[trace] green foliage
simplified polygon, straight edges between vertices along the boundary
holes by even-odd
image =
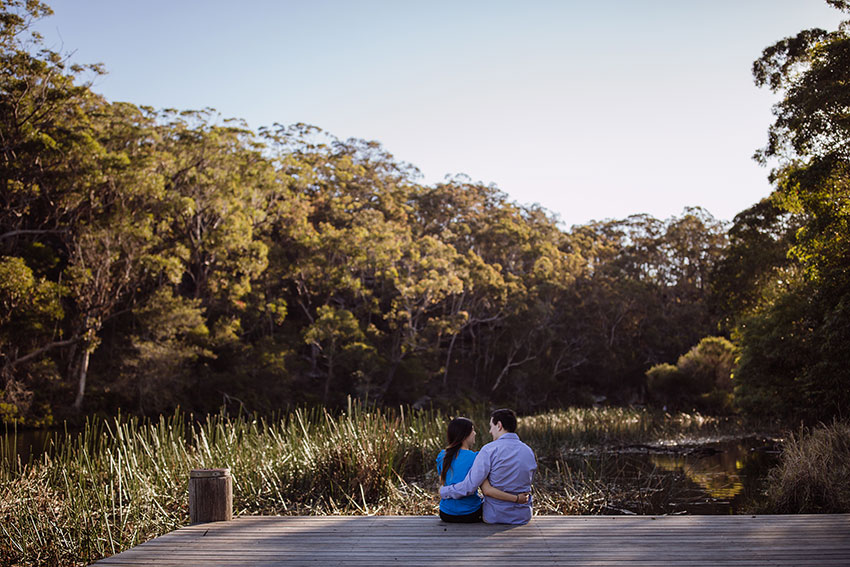
[[[692,395],[692,386],[688,381],[686,376],[681,372],[677,366],[665,363],[652,366],[647,372],[647,388],[650,395],[657,403],[672,407],[686,402]]]
[[[714,331],[715,323],[707,301],[710,277],[725,245],[724,227],[701,209],[687,209],[682,217],[663,222],[645,215],[634,216],[622,221],[611,221],[573,231],[574,240],[582,257],[587,258],[586,275],[576,282],[577,296],[569,305],[584,323],[581,335],[589,338],[593,349],[586,349],[587,366],[607,382],[606,394],[621,402],[636,401],[622,394],[642,387],[647,366],[674,359],[704,336]]]
[[[169,288],[160,288],[144,304],[137,307],[134,314],[137,322],[136,332],[128,338],[132,352],[123,358],[121,378],[114,384],[126,401],[122,405],[129,408],[136,407],[139,413],[159,413],[184,401],[187,375],[195,361],[202,356],[211,357],[212,353],[203,346],[208,343],[209,333],[197,300],[190,300],[180,296],[174,296]]]
[[[64,316],[61,301],[62,287],[42,277],[37,277],[23,259],[18,257],[0,257],[0,352],[16,357],[19,352],[32,348],[51,335],[53,328]],[[30,425],[50,424],[52,417],[49,408],[45,412],[45,396],[36,396],[30,387],[37,384],[47,391],[50,382],[55,376],[55,370],[50,363],[31,364],[24,373],[14,373],[8,362],[2,368],[0,383],[0,421],[11,423],[26,423]]]
[[[728,232],[729,242],[711,277],[711,291],[710,302],[720,318],[720,324],[723,329],[731,332],[739,320],[756,308],[762,300],[762,292],[768,287],[793,277],[799,268],[789,255],[802,221],[798,215],[793,215],[776,204],[773,199],[767,198],[736,215]]]
[[[59,320],[64,316],[60,301],[62,291],[60,286],[43,278],[37,278],[21,257],[0,257],[0,326],[4,331],[1,344],[10,342],[11,337],[20,342],[22,335],[44,333],[49,329],[51,323]]]
[[[658,364],[649,369],[646,374],[648,391],[655,402],[672,408],[698,408],[703,411],[718,413],[729,413],[732,408],[732,371],[734,366],[736,351],[734,345],[723,337],[705,337],[685,354],[680,356],[676,365],[666,364]]]
[[[726,339],[722,337],[705,337],[687,353],[679,358],[676,366],[692,380],[701,393],[716,389],[730,391],[732,386],[731,379],[735,356],[735,347]]]
[[[767,274],[759,289],[759,298],[741,320],[736,331],[741,347],[741,363],[737,378],[741,407],[747,411],[762,411],[788,419],[803,419],[813,422],[845,414],[850,404],[850,356],[847,348],[850,295],[850,126],[846,110],[850,102],[850,38],[846,21],[837,31],[805,30],[766,49],[754,66],[755,82],[783,95],[774,109],[776,119],[770,130],[767,146],[756,155],[761,161],[778,160],[770,176],[777,186],[771,200],[796,217],[797,232],[788,253],[794,264]],[[838,9],[847,10],[846,2],[832,2]]]
[[[460,176],[427,187],[413,166],[399,162],[377,142],[337,139],[315,127],[299,124],[251,131],[239,120],[223,120],[212,111],[155,110],[126,103],[110,103],[92,92],[83,76],[99,68],[66,68],[60,55],[41,50],[38,37],[23,41],[30,21],[50,11],[39,3],[3,3],[0,127],[5,159],[0,161],[0,254],[9,277],[2,291],[0,350],[4,398],[24,419],[39,420],[34,408],[45,407],[64,417],[118,409],[153,415],[180,406],[203,414],[223,405],[267,413],[299,403],[324,403],[337,408],[350,394],[386,405],[422,400],[445,406],[462,399],[507,404],[523,409],[566,405],[603,396],[620,403],[641,402],[644,372],[649,365],[673,358],[715,329],[708,303],[709,280],[726,240],[724,226],[698,207],[665,221],[642,215],[563,230],[546,210],[514,204],[502,192]]]

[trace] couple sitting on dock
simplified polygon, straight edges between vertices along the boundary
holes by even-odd
[[[448,425],[446,449],[442,450],[437,457],[437,465],[443,485],[440,489],[440,517],[444,522],[465,523],[481,522],[503,524],[525,524],[531,519],[532,507],[530,492],[534,472],[537,468],[534,452],[516,436],[517,418],[511,409],[498,409],[491,414],[489,428],[493,441],[483,446],[479,452],[472,451],[476,435],[472,421],[463,417],[454,418]],[[483,499],[477,492],[480,486],[484,495]]]

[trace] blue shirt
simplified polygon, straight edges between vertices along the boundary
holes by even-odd
[[[475,491],[487,477],[493,487],[514,494],[530,491],[534,473],[537,468],[536,458],[530,447],[520,441],[516,433],[505,433],[498,439],[485,445],[478,454],[467,476],[463,481],[439,488],[441,498],[462,498]],[[485,497],[483,507],[483,520],[487,523],[526,524],[532,517],[532,502],[530,497],[527,504],[522,504]]]
[[[464,515],[476,512],[482,505],[482,498],[478,495],[477,487],[467,495],[458,499],[446,498],[441,500],[439,508],[443,513],[453,515]],[[464,480],[473,464],[477,453],[469,450],[460,449],[451,463],[446,475],[446,485],[450,485]],[[445,450],[442,450],[436,458],[438,473],[442,473],[443,460],[445,455]]]

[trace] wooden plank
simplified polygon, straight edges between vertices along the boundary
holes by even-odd
[[[757,516],[577,517],[539,516],[526,526],[511,526],[446,524],[433,517],[343,517],[242,517],[233,521],[188,526],[96,563],[100,565],[136,566],[201,564],[213,566],[276,565],[470,565],[504,561],[514,565],[723,565],[736,566],[765,565],[850,565],[850,515],[804,515],[796,516]]]
[[[557,566],[598,566],[602,567],[624,565],[639,567],[640,566],[675,565],[688,566],[721,566],[762,567],[767,564],[779,566],[846,567],[848,563],[846,558],[834,560],[822,560],[815,558],[804,560],[795,559],[786,561],[774,560],[732,561],[734,562],[718,561],[709,558],[686,560],[644,559],[625,562],[621,560],[606,560],[601,558],[589,559],[564,557],[547,561],[512,559],[510,564],[520,566],[552,565]],[[211,567],[260,565],[272,567],[277,566],[310,565],[337,565],[364,566],[397,565],[431,567],[439,564],[431,560],[405,557],[383,557],[379,559],[355,560],[356,559],[332,560],[320,556],[307,560],[300,558],[287,559],[280,557],[271,557],[263,559],[249,559],[218,561],[214,558],[204,559],[202,563]],[[100,565],[119,565],[145,567],[156,565],[166,567],[187,565],[186,561],[181,559],[174,560],[164,559],[153,563],[143,560],[117,559],[98,563]],[[451,560],[450,565],[481,565],[484,561],[500,562],[502,558],[496,557],[484,558],[465,561]]]
[[[155,551],[141,549],[133,553],[125,552],[128,557],[143,557],[147,559],[176,558],[202,558],[206,557],[238,559],[259,558],[280,554],[292,558],[296,557],[311,558],[317,555],[317,550],[298,550],[284,549],[227,551],[214,549],[190,551],[159,550]],[[455,549],[444,553],[434,553],[434,548],[422,548],[414,550],[404,548],[407,554],[414,551],[420,551],[432,561],[449,561],[487,557],[518,558],[546,558],[554,555],[551,551],[544,549],[534,553],[526,549],[506,548],[486,549],[464,554]],[[682,554],[651,548],[637,549],[587,551],[569,550],[572,558],[582,557],[586,558],[603,556],[607,560],[624,560],[647,555],[649,551],[654,558],[677,558]],[[800,551],[796,553],[780,550],[762,551],[758,552],[742,550],[723,552],[719,549],[709,550],[713,561],[752,559],[762,557],[785,558],[803,558],[811,556],[811,551]],[[399,552],[399,548],[382,548],[367,550],[321,550],[321,556],[328,558],[357,558],[368,559],[376,555],[381,556],[392,555]],[[832,550],[828,552],[817,552],[818,558],[837,558],[846,557],[846,552],[841,550]],[[688,549],[692,556],[698,557],[703,556]]]

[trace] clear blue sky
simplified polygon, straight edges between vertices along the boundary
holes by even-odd
[[[397,158],[419,167],[427,184],[457,172],[497,186],[521,204],[537,203],[558,215],[566,226],[642,212],[661,218],[680,213],[685,206],[702,206],[726,221],[770,192],[766,171],[750,159],[754,151],[764,143],[774,96],[752,85],[751,64],[770,43],[809,27],[836,28],[842,14],[821,0],[662,0],[550,1],[274,0],[237,2],[218,0],[53,0],[54,15],[38,25],[50,48],[73,53],[73,61],[104,63],[109,75],[98,79],[94,88],[110,100],[181,109],[216,108],[224,117],[244,118],[251,127],[302,122],[316,125],[338,137],[378,140]]]

